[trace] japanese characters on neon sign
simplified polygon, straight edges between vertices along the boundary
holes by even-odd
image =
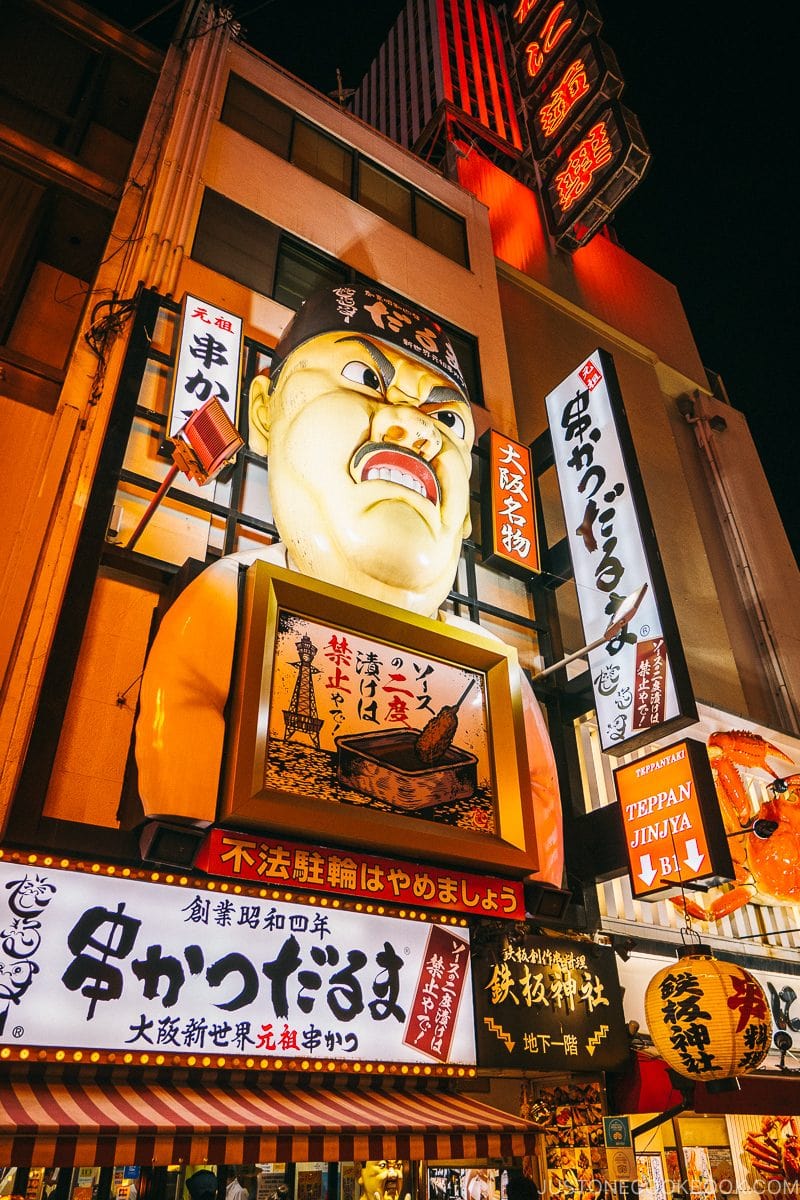
[[[184,299],[167,434],[171,440],[195,410],[212,397],[217,396],[233,425],[238,425],[238,416],[243,330],[242,319],[188,293]]]
[[[602,749],[622,753],[696,720],[696,709],[671,604],[663,574],[611,356],[598,349],[545,398],[582,624],[587,645],[601,637],[624,601],[646,582],[648,589],[633,621],[588,656]]]
[[[524,576],[539,570],[539,561],[533,478],[529,448],[490,429],[481,440],[487,455],[489,485],[482,488],[483,509],[482,513],[483,557],[485,563],[495,563],[511,573]]]
[[[596,946],[589,955],[585,945],[567,940],[527,936],[511,941],[504,940],[484,958],[476,956],[473,965],[479,1067],[510,1067],[538,1070],[595,1070],[612,1069],[626,1059],[628,1051],[624,1017],[614,955],[612,948]]]
[[[206,872],[248,882],[314,890],[372,900],[496,918],[523,919],[525,913],[523,888],[520,882],[403,861],[316,846],[301,845],[290,840],[213,828],[204,842],[194,866]]]
[[[435,1063],[475,1063],[468,934],[434,925],[245,896],[1,863],[0,874],[4,990],[0,997],[0,1043],[119,1050],[266,1057]]]
[[[560,246],[571,251],[584,244],[609,217],[626,193],[641,180],[651,157],[635,117],[616,102],[624,86],[612,52],[595,35],[603,22],[592,0],[547,0],[543,3],[521,0],[511,16],[512,34],[517,60],[517,75],[526,106],[528,126],[533,152],[542,170],[545,214],[550,232]]]
[[[550,230],[564,248],[573,249],[583,244],[606,221],[617,204],[641,180],[649,160],[649,154],[635,118],[622,106],[613,101],[600,109],[591,108],[591,121],[574,137],[563,143],[543,179],[543,200]]]
[[[537,128],[541,133],[543,139],[549,139],[557,135],[567,117],[574,111],[577,105],[591,95],[591,87],[584,55],[579,54],[569,64],[558,82],[537,111],[534,119]]]
[[[542,87],[537,91],[535,104],[530,107],[529,129],[537,159],[544,163],[565,137],[584,127],[586,115],[598,99],[609,99],[619,95],[623,85],[612,54],[596,37],[576,43],[554,66],[544,77]]]
[[[612,161],[614,154],[609,128],[605,120],[598,120],[583,136],[553,177],[552,187],[559,213],[567,214],[590,188],[597,172]]]
[[[546,72],[579,35],[588,36],[600,29],[601,18],[594,4],[589,0],[546,0],[545,4],[537,0],[530,4],[523,0],[513,14],[513,35],[517,56],[517,75],[524,96],[539,87]]]

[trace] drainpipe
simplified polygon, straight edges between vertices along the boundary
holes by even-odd
[[[173,238],[172,251],[167,263],[162,284],[163,290],[170,295],[174,293],[185,253],[186,242],[193,224],[195,199],[216,111],[211,106],[211,101],[216,99],[220,77],[231,39],[238,32],[239,26],[230,20],[206,36],[210,44],[198,90],[190,99],[196,118],[193,124],[193,135],[184,166],[180,207],[175,208],[174,225],[170,226]]]
[[[784,727],[789,732],[800,733],[800,726],[771,630],[763,607],[744,543],[737,524],[730,497],[714,448],[713,434],[725,428],[724,417],[717,415],[709,417],[697,409],[702,405],[702,394],[696,390],[691,397],[685,395],[678,398],[678,407],[686,422],[691,425],[712,482],[715,500],[745,605],[753,616],[765,651],[764,661],[776,693]]]
[[[190,40],[184,78],[177,98],[175,120],[158,175],[149,223],[149,231],[140,274],[147,285],[163,292],[167,283],[175,283],[171,262],[176,246],[174,233],[178,226],[185,227],[184,214],[193,197],[199,163],[206,147],[210,125],[208,97],[215,85],[220,62],[230,41],[230,26],[227,22],[216,28],[214,8],[206,7],[202,20],[198,21],[196,35]]]

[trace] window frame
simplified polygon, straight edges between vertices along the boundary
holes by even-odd
[[[369,211],[377,211],[359,200],[359,186],[360,166],[362,162],[375,172],[384,176],[411,192],[411,231],[391,220],[384,212],[377,214],[390,224],[413,237],[458,265],[470,271],[469,239],[466,219],[419,187],[376,162],[367,154],[333,134],[305,116],[295,112],[281,101],[243,77],[230,71],[219,119],[222,124],[280,157],[353,201]],[[225,117],[230,87],[237,87],[240,83],[264,96],[269,104],[288,112],[291,122],[287,152],[283,153],[253,138]],[[351,162],[349,187],[340,189],[294,160],[296,130],[301,124],[348,154]],[[457,224],[461,231],[461,254],[456,258],[417,235],[417,207],[418,199],[443,212]]]
[[[276,296],[283,254],[296,250],[325,269],[342,272],[342,284],[359,283],[391,293],[388,289],[374,279],[359,272],[354,268],[294,234],[287,231],[265,218],[247,209],[255,221],[263,222],[277,236],[272,274],[269,292],[259,292],[280,303],[286,303]],[[468,380],[470,401],[478,407],[485,407],[482,385],[478,339],[467,331],[452,325],[437,313],[433,313],[436,319],[448,336],[453,337],[468,355],[468,365],[462,368]],[[201,201],[191,254],[192,258],[203,265],[240,283],[244,286],[252,288],[252,284],[232,274],[227,270],[211,264],[196,255],[197,234],[205,207]],[[221,193],[207,187],[203,199],[209,192],[218,199],[239,209],[244,207]],[[401,302],[414,305],[417,301],[395,293]]]

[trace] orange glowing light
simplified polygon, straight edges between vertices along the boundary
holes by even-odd
[[[553,182],[561,211],[566,213],[589,188],[596,173],[612,159],[613,150],[608,134],[605,121],[598,121],[588,132],[586,136],[569,156],[565,168],[556,175]]]
[[[716,860],[717,840],[713,821],[719,822],[719,809],[705,757],[690,740],[684,740],[640,758],[613,771],[626,843],[632,890],[635,897],[645,898],[665,889],[712,876],[717,870]]]
[[[579,58],[570,63],[561,80],[551,93],[547,101],[538,112],[537,117],[544,136],[549,138],[554,134],[572,109],[590,90],[590,83],[583,59]]]
[[[518,7],[514,13],[514,19],[521,25],[536,5],[539,0],[520,0]]]
[[[546,270],[549,256],[540,207],[535,193],[479,153],[475,148],[468,155],[458,158],[458,182],[487,206],[493,247],[496,257],[520,270],[533,273]]]
[[[488,434],[489,494],[486,498],[491,511],[491,520],[486,520],[486,526],[491,526],[491,547],[484,546],[484,562],[496,558],[507,564],[533,572],[539,571],[539,562],[533,487],[533,477],[529,447],[501,435],[497,430],[489,430]]]
[[[528,44],[525,49],[526,59],[526,69],[529,76],[535,79],[541,70],[547,57],[563,38],[573,23],[572,18],[567,18],[556,28],[561,13],[565,6],[565,0],[561,0],[553,9],[547,18],[540,32],[538,39]]]

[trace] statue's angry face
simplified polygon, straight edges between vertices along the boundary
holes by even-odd
[[[452,586],[463,537],[469,532],[469,484],[474,427],[468,402],[452,381],[391,345],[366,336],[331,331],[309,339],[285,358],[273,389],[262,398],[261,415],[252,407],[268,439],[271,495],[274,519],[294,565],[304,573],[370,596],[429,613],[434,612]]]

